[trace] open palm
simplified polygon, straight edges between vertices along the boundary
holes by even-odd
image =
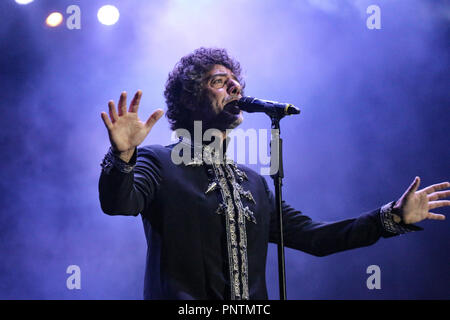
[[[141,144],[149,133],[153,126],[163,114],[163,110],[157,109],[148,119],[145,123],[140,120],[137,114],[140,101],[142,95],[142,91],[138,90],[133,98],[127,112],[126,103],[127,95],[124,91],[120,96],[118,107],[118,112],[116,112],[114,102],[109,100],[109,117],[104,111],[100,114],[108,131],[110,142],[115,152],[120,153],[124,153],[134,151],[134,148]]]
[[[445,220],[445,216],[441,214],[437,214],[429,211],[435,208],[441,207],[450,206],[450,200],[439,200],[450,196],[450,190],[438,191],[439,190],[445,189],[450,187],[450,182],[445,182],[432,185],[417,191],[420,184],[420,178],[416,177],[413,182],[406,191],[396,203],[395,208],[402,218],[404,223],[409,224],[419,222],[426,219]]]

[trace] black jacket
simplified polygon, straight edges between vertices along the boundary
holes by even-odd
[[[148,245],[144,291],[144,299],[230,299],[230,292],[227,260],[225,225],[223,216],[216,213],[220,198],[218,192],[205,193],[210,180],[206,166],[187,166],[183,164],[176,165],[171,160],[171,151],[174,145],[166,146],[153,145],[137,149],[129,164],[136,162],[136,167],[129,173],[123,173],[114,167],[108,172],[102,170],[99,182],[99,193],[102,210],[109,215],[141,215]],[[286,246],[303,251],[316,256],[323,256],[341,251],[373,244],[381,237],[388,237],[396,235],[385,230],[380,219],[380,209],[364,214],[357,218],[331,223],[316,222],[283,202],[284,240]],[[248,286],[250,299],[268,299],[265,276],[268,242],[277,242],[276,218],[274,197],[267,185],[265,178],[248,168],[238,165],[238,168],[246,173],[248,180],[242,182],[242,187],[252,193],[255,203],[244,200],[255,216],[257,224],[246,222],[248,262]]]

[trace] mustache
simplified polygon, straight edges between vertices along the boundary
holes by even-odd
[[[227,112],[232,114],[235,115],[239,114],[241,110],[240,109],[237,104],[238,103],[238,99],[229,99],[232,100],[225,104],[223,109],[222,112]]]
[[[224,107],[228,105],[236,105],[238,100],[239,100],[239,98],[234,96],[230,96],[232,97],[228,97],[224,99],[223,103]]]

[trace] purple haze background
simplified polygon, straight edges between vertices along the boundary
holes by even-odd
[[[449,180],[449,37],[450,3],[446,1],[350,1],[175,1],[38,1],[26,6],[18,6],[11,0],[0,3],[1,165],[0,188],[0,299],[142,299],[146,246],[140,218],[106,216],[100,210],[97,187],[101,161],[109,143],[99,112],[107,110],[107,100],[118,98],[123,89],[131,95],[138,89],[144,90],[139,114],[145,119],[156,108],[165,108],[162,92],[168,73],[180,57],[201,46],[225,47],[243,66],[247,85],[246,94],[267,99],[290,102],[301,108],[301,115],[282,120],[285,171],[284,200],[316,220],[327,221],[351,218],[398,198],[417,175],[422,178],[422,186]],[[449,299],[450,226],[447,221],[421,221],[424,231],[389,239],[380,239],[375,245],[320,258],[286,248],[288,299]],[[64,13],[71,3],[81,7],[81,30],[68,30],[64,25],[54,29],[45,28],[43,20],[54,9]],[[270,244],[267,265],[267,281],[270,299],[278,299],[276,247]],[[115,4],[121,12],[119,23],[109,27],[99,24],[96,18],[97,9],[103,4]],[[166,118],[162,118],[143,144],[169,144],[171,135]],[[375,3],[381,7],[381,30],[368,30],[366,7]],[[373,263],[381,267],[381,290],[368,290],[366,268]],[[81,268],[81,290],[68,290],[66,268],[73,263]],[[263,115],[247,114],[241,129],[270,127],[269,119]],[[448,208],[434,211],[449,214]]]

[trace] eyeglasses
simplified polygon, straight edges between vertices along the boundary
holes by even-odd
[[[240,86],[240,84],[236,77],[233,75],[231,76],[225,73],[221,74],[216,74],[211,76],[206,79],[212,87],[216,89],[220,89],[224,87],[230,80],[230,79],[234,81]]]

